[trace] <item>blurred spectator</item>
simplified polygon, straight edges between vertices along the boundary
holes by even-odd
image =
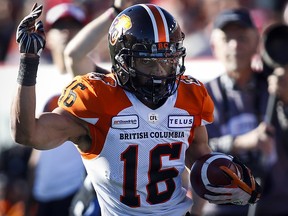
[[[91,182],[88,176],[86,176],[82,186],[75,195],[71,203],[70,210],[70,216],[100,216],[101,214],[100,208],[97,197],[96,191],[95,191]]]
[[[256,0],[256,4],[257,8],[263,9],[271,12],[271,18],[275,20],[281,20],[281,17],[283,13],[283,9],[285,8],[285,4],[287,3],[287,0],[280,0],[274,1],[264,0],[266,1],[260,0]],[[267,27],[266,25],[265,27]]]
[[[43,0],[43,4],[45,12],[47,13],[47,11],[54,7],[54,6],[65,3],[73,3],[73,0]]]
[[[19,0],[2,0],[0,6],[0,63],[5,61],[8,53],[9,51],[10,42],[14,35],[15,30],[19,20],[18,16],[22,16],[22,10],[25,1]]]
[[[265,50],[266,55],[264,61],[272,68],[273,72],[268,78],[269,88],[268,88],[270,95],[268,100],[273,102],[268,104],[271,112],[271,120],[266,120],[267,124],[271,124],[274,128],[275,133],[274,137],[276,141],[277,162],[272,166],[264,182],[263,193],[262,197],[256,207],[256,215],[287,215],[288,209],[287,203],[288,195],[287,180],[288,182],[288,84],[288,57],[282,52],[287,50],[288,46],[288,26],[282,23],[278,23],[270,26],[265,29],[262,42],[263,44],[262,48]],[[273,206],[273,209],[268,207]]]
[[[207,127],[209,139],[209,144],[214,151],[219,151],[239,157],[244,163],[250,167],[257,177],[262,179],[271,166],[275,159],[273,152],[274,140],[265,132],[269,131],[272,132],[272,129],[262,123],[265,114],[268,95],[267,86],[267,78],[264,73],[256,72],[251,68],[252,57],[257,53],[259,38],[259,33],[254,24],[247,9],[242,8],[234,9],[225,10],[219,13],[214,22],[213,29],[211,36],[211,44],[214,56],[223,64],[226,73],[207,83],[206,84],[207,89],[214,102],[215,107],[214,114],[214,123]],[[211,215],[215,216],[234,215],[247,215],[249,211],[249,205],[245,206],[225,205],[214,205],[205,202],[201,215]]]
[[[80,156],[76,148],[73,143],[67,141],[62,145],[54,149],[43,151],[34,150],[30,159],[31,172],[34,173],[34,178],[30,178],[33,183],[33,197],[35,201],[36,216],[68,216],[72,199],[82,184],[85,174],[85,170]],[[67,44],[86,23],[86,16],[83,10],[79,7],[71,3],[62,3],[53,7],[47,11],[45,23],[46,35],[46,45],[51,53],[52,61],[59,73],[64,74],[66,73],[63,54],[65,48]],[[44,108],[43,112],[51,111],[58,106],[57,103],[60,93],[50,98]]]
[[[33,151],[30,160],[31,184],[33,186],[32,191],[34,202],[32,206],[32,211],[30,208],[30,212],[36,210],[35,216],[58,216],[68,216],[71,202],[75,194],[81,185],[85,175],[85,170],[80,156],[76,148],[73,143],[67,141],[62,145],[54,149],[45,151],[40,151],[33,149]],[[45,106],[43,111],[46,112],[51,111],[58,106],[57,103],[59,96],[59,94],[50,98]]]
[[[215,19],[218,14],[224,10],[230,9],[237,8],[244,6],[240,0],[203,0],[203,8],[204,12],[206,15],[208,24],[213,28],[213,24]]]
[[[49,50],[51,54],[52,58],[52,62],[57,66],[60,73],[66,73],[66,70],[64,62],[64,50],[67,44],[86,23],[86,16],[84,12],[81,8],[69,3],[63,3],[53,7],[48,11],[47,11],[45,23],[46,35],[46,46]]]
[[[112,5],[113,5],[113,0],[105,0],[107,1],[99,0],[72,0],[72,2],[76,5],[81,6],[84,11],[86,15],[88,20],[91,21],[91,20],[96,18],[101,14],[108,8]]]
[[[269,79],[269,88],[272,93],[277,93],[278,100],[277,98],[275,113],[271,124],[275,127],[275,133],[277,152],[277,156],[278,160],[271,168],[265,181],[264,189],[262,197],[257,205],[256,211],[256,215],[286,215],[288,212],[288,204],[287,206],[288,192],[287,184],[288,178],[288,111],[288,70],[287,66],[283,67],[276,68],[273,74]],[[269,208],[273,205],[273,209]]]
[[[284,6],[283,12],[282,15],[282,19],[285,24],[288,25],[288,0],[287,2]]]
[[[167,0],[163,1],[159,0],[153,0],[152,2],[162,7],[168,11],[173,14],[178,21],[185,35],[184,45],[186,48],[187,55],[186,58],[193,58],[207,56],[211,56],[211,52],[209,44],[209,32],[206,32],[205,28],[207,24],[207,17],[205,13],[202,1],[198,0]]]
[[[28,175],[28,161],[31,154],[31,148],[25,147],[15,144],[13,146],[1,152],[0,157],[0,216],[24,216],[25,212],[25,206],[28,200],[29,196],[29,186],[27,181]]]
[[[117,13],[112,7],[108,7],[104,12],[95,19],[90,22],[81,30],[77,36],[72,39],[67,46],[64,53],[65,55],[65,62],[67,71],[74,76],[83,74],[89,71],[93,71],[104,72],[97,66],[96,68],[97,63],[105,62],[110,61],[110,55],[108,51],[108,42],[105,34],[108,30],[113,20]],[[132,4],[143,3],[151,2],[148,0],[115,0],[115,6],[121,10],[127,7]]]
[[[215,18],[218,13],[226,9],[237,8],[247,4],[247,2],[239,0],[180,0],[182,1],[174,0],[169,0],[163,1],[157,0],[153,0],[153,2],[161,6],[170,12],[178,19],[183,32],[185,33],[185,38],[184,45],[187,50],[187,58],[211,57],[212,53],[210,45],[210,41],[211,27]]]

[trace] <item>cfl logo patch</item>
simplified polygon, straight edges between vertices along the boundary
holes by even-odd
[[[159,117],[157,113],[149,113],[148,116],[148,121],[151,123],[156,123],[159,119]]]

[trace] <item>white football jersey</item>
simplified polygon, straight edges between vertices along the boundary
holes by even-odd
[[[89,152],[81,153],[88,175],[96,191],[103,216],[128,216],[151,215],[180,216],[185,214],[191,206],[192,202],[186,195],[186,190],[182,187],[181,176],[185,166],[185,151],[193,140],[194,128],[213,121],[213,104],[203,84],[191,77],[183,76],[182,80],[176,93],[168,99],[160,108],[153,110],[141,103],[133,94],[123,90],[116,82],[112,74],[106,75],[95,73],[91,73],[84,76],[76,77],[72,83],[64,90],[59,102],[61,107],[85,121],[89,123],[90,135],[92,139],[92,145]]]

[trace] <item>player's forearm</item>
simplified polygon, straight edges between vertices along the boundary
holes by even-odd
[[[65,59],[65,63],[68,71],[72,72],[74,76],[79,74],[77,64],[87,58],[87,54],[92,51],[106,34],[108,30],[110,25],[116,14],[114,8],[110,8],[100,16],[86,25],[67,45],[64,52]]]
[[[16,95],[14,98],[11,109],[11,122],[12,136],[15,141],[15,142],[26,145],[31,145],[31,141],[33,136],[34,133],[35,135],[34,127],[35,129],[35,105],[36,101],[35,96],[35,86],[25,86],[19,85],[17,89]]]
[[[193,189],[191,189],[192,191],[193,205],[191,206],[190,213],[191,216],[193,215],[194,216],[198,216],[202,215],[203,208],[205,204],[206,202],[207,204],[207,201],[198,196]]]
[[[36,54],[30,54],[21,54],[21,56],[17,79],[18,85],[11,109],[11,124],[12,134],[15,141],[22,144],[27,145],[31,145],[32,138],[35,134],[35,127],[36,123],[35,114],[36,102],[35,87],[38,68],[39,62],[39,56]]]
[[[58,146],[68,139],[68,135],[66,135],[63,128],[68,128],[67,124],[71,125],[71,121],[66,121],[66,118],[60,118],[58,114],[51,113],[41,114],[37,119],[35,115],[36,101],[35,86],[24,86],[19,84],[16,91],[16,94],[12,103],[11,110],[11,125],[12,137],[16,143],[28,146],[41,150],[50,149],[54,148]],[[78,128],[77,131],[81,131]]]

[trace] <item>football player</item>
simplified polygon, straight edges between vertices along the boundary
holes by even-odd
[[[97,194],[102,215],[186,215],[193,202],[186,195],[186,190],[182,187],[181,176],[186,166],[190,169],[194,161],[206,154],[210,153],[205,125],[213,122],[213,103],[202,83],[192,77],[183,75],[185,71],[184,60],[186,52],[183,43],[184,36],[179,25],[172,15],[164,9],[152,4],[136,4],[120,12],[113,21],[109,29],[108,40],[112,64],[111,73],[101,74],[93,72],[82,76],[78,76],[65,88],[58,102],[59,107],[52,112],[44,113],[35,119],[35,86],[40,55],[45,45],[45,34],[42,22],[36,20],[41,14],[43,6],[34,6],[31,13],[23,19],[18,28],[17,35],[21,56],[18,77],[18,85],[11,109],[11,123],[14,141],[41,150],[54,148],[67,140],[73,141],[79,150],[91,182]],[[232,203],[244,205],[257,202],[260,194],[257,190],[253,176],[249,175],[245,180],[237,179],[247,185],[248,190],[236,184],[228,187],[209,186],[209,190],[217,194],[214,196],[206,196],[210,201],[217,203]],[[245,167],[244,172],[250,174]]]

